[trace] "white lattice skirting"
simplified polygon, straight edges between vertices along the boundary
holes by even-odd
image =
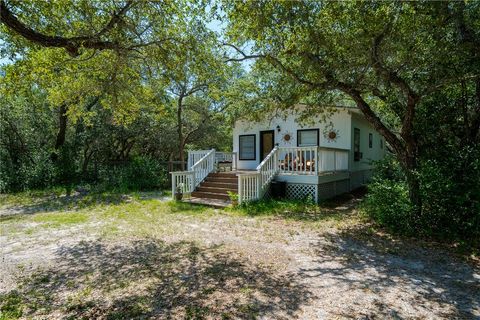
[[[310,198],[315,200],[317,197],[317,185],[307,184],[299,184],[287,183],[286,190],[286,194],[287,198],[292,199],[303,199]]]
[[[364,170],[362,171],[352,172],[349,179],[334,181],[318,184],[311,184],[293,183],[287,182],[286,189],[286,197],[289,199],[296,199],[301,200],[309,198],[313,199],[317,202],[348,192],[365,184],[371,179],[372,174],[372,170]],[[270,191],[269,189],[265,195],[267,199],[271,197]]]

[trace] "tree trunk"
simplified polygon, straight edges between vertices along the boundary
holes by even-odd
[[[59,115],[59,130],[57,134],[55,146],[56,151],[57,150],[61,147],[62,147],[65,142],[66,133],[67,125],[67,114],[66,116],[67,108],[65,104],[60,106]]]
[[[56,138],[55,144],[54,146],[55,150],[51,155],[51,159],[55,162],[58,158],[58,151],[64,144],[66,139],[67,123],[68,118],[66,114],[67,110],[67,106],[68,105],[64,104],[60,106],[59,111],[59,127]]]
[[[413,206],[413,213],[416,218],[420,217],[422,210],[422,200],[420,192],[420,182],[417,173],[418,166],[416,157],[411,155],[407,155],[403,160],[403,165],[407,180],[408,187],[409,191],[409,199]]]
[[[182,117],[183,105],[183,98],[184,98],[183,94],[181,94],[178,99],[177,117],[177,121],[178,129],[177,129],[179,145],[179,156],[178,156],[180,163],[180,167],[182,171],[185,170],[184,162],[185,162],[184,152],[183,125]]]

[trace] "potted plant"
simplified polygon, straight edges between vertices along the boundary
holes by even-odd
[[[183,189],[184,185],[185,184],[181,183],[177,185],[175,191],[175,198],[177,201],[181,201],[183,198]]]
[[[233,206],[239,205],[238,204],[238,198],[239,198],[237,193],[229,191],[227,191],[227,193],[231,201]]]

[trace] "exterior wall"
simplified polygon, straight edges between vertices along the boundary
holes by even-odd
[[[308,175],[280,174],[276,176],[274,180],[287,182],[287,198],[296,199],[303,199],[310,197],[318,202],[355,189],[367,183],[371,178],[373,166],[372,161],[381,160],[386,154],[386,147],[384,138],[356,111],[345,109],[339,109],[332,116],[324,120],[319,117],[313,119],[307,124],[303,124],[297,121],[298,114],[294,113],[288,114],[285,118],[277,117],[261,122],[254,122],[237,121],[233,130],[233,151],[238,153],[239,141],[239,135],[245,135],[254,134],[256,138],[256,160],[247,161],[243,160],[238,160],[238,169],[249,170],[255,169],[260,162],[260,131],[274,130],[274,143],[281,147],[297,147],[297,130],[306,129],[319,129],[319,146],[350,150],[349,159],[349,172],[339,172],[322,175]],[[354,161],[353,143],[354,139],[354,128],[358,128],[360,132],[360,151],[363,157],[358,161]],[[337,133],[337,139],[329,142],[326,135],[331,123],[333,124],[333,128]],[[288,132],[292,138],[290,142],[284,142],[282,138]],[[369,133],[372,133],[372,148],[369,147]],[[280,133],[275,127],[280,126]],[[270,196],[269,190],[266,197]]]
[[[233,151],[239,153],[239,135],[255,134],[256,138],[256,160],[238,160],[238,169],[249,170],[255,169],[261,161],[260,156],[260,131],[270,130],[274,130],[274,143],[281,147],[297,147],[297,130],[306,129],[319,129],[319,146],[344,149],[350,149],[351,145],[351,114],[346,109],[338,109],[335,113],[328,118],[324,120],[319,116],[309,120],[309,123],[303,124],[297,121],[299,114],[293,112],[288,114],[285,118],[278,116],[271,119],[260,122],[256,122],[236,121],[233,131]],[[333,128],[337,133],[337,139],[334,141],[328,141],[324,134],[330,126],[330,122],[333,124]],[[289,142],[285,142],[282,138],[288,132],[292,138]],[[280,126],[280,132],[277,131],[277,126]]]
[[[372,167],[372,161],[379,160],[383,158],[386,154],[385,139],[362,117],[356,114],[352,114],[351,129],[351,140],[352,144],[350,150],[350,171],[357,171],[371,169]],[[363,155],[360,161],[354,161],[354,128],[360,129],[360,151]],[[373,135],[372,148],[369,148],[369,136],[370,132]],[[383,144],[383,148],[381,148],[381,140]]]

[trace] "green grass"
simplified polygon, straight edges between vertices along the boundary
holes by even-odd
[[[33,222],[42,223],[42,225],[48,227],[57,228],[62,226],[69,225],[85,223],[89,220],[89,215],[85,212],[54,212],[52,213],[46,213],[35,215],[31,219]]]
[[[8,293],[0,295],[0,320],[5,320],[16,319],[20,318],[23,314],[24,304],[21,295],[16,291],[12,291]]]
[[[0,207],[5,206],[16,206],[31,205],[37,203],[45,198],[53,198],[61,195],[66,191],[62,188],[50,188],[52,189],[38,190],[31,190],[22,192],[6,194],[0,194]]]

